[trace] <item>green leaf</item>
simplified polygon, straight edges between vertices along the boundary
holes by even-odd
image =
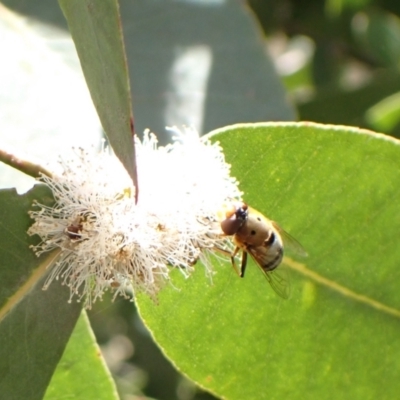
[[[117,0],[90,1],[86,0],[58,0],[65,16],[80,59],[81,65],[94,103],[105,131],[115,152],[129,173],[136,187],[137,183],[134,146],[132,138],[133,132],[133,121],[128,74],[120,20],[118,4]]]
[[[366,111],[366,119],[370,125],[377,129],[384,131],[390,131],[394,129],[400,122],[400,91],[383,99]]]
[[[103,400],[119,399],[114,383],[106,366],[96,341],[85,312],[82,313],[80,317],[50,384],[46,392],[45,399],[50,400],[62,398],[90,399]]]
[[[177,367],[204,388],[226,399],[304,399],[322,399],[343,398],[356,399],[397,399],[399,389],[400,359],[399,325],[400,317],[400,281],[398,233],[400,229],[400,209],[398,199],[400,192],[400,142],[389,137],[353,128],[328,126],[309,123],[270,123],[227,127],[213,133],[213,140],[218,140],[224,148],[227,161],[232,164],[232,174],[238,178],[246,202],[277,222],[301,242],[310,255],[305,259],[286,259],[291,277],[291,297],[288,301],[278,297],[269,286],[261,271],[250,261],[245,279],[239,279],[228,262],[215,261],[216,272],[211,285],[200,265],[192,278],[185,281],[177,271],[173,284],[161,292],[158,305],[142,295],[137,299],[141,314],[162,349]]]
[[[370,57],[386,67],[392,67],[398,70],[400,66],[400,20],[398,16],[383,9],[373,8],[366,12],[360,13],[354,19],[352,25],[352,30],[359,48],[368,52]]]
[[[55,255],[37,258],[28,246],[34,242],[36,238],[29,238],[26,232],[32,222],[27,213],[31,206],[33,199],[39,199],[42,203],[50,205],[53,200],[47,189],[41,186],[37,186],[23,196],[18,195],[15,190],[0,190],[0,197],[0,315],[0,395],[8,400],[31,399],[42,399],[53,372],[62,354],[80,312],[80,305],[76,303],[68,304],[69,290],[55,281],[46,292],[42,290],[46,275],[46,267]]]
[[[338,17],[347,9],[361,9],[373,0],[325,0],[325,8],[326,12],[329,17]]]

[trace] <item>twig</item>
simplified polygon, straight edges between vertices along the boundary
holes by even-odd
[[[21,159],[14,155],[4,150],[0,149],[0,161],[28,175],[34,178],[39,178],[43,174],[52,177],[51,173],[41,166],[26,160]]]

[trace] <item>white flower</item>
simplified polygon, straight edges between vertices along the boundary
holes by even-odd
[[[202,260],[209,274],[212,270],[205,251],[230,246],[230,241],[223,236],[218,221],[218,213],[227,202],[240,200],[240,194],[236,180],[230,177],[230,166],[225,163],[221,147],[201,138],[192,130],[188,128],[181,133],[174,128],[178,134],[173,143],[164,147],[157,147],[156,136],[146,131],[143,140],[135,139],[140,190],[138,204],[134,200],[135,190],[127,173],[117,158],[106,149],[97,154],[79,149],[75,160],[60,161],[61,173],[40,178],[52,191],[56,202],[52,208],[36,203],[37,210],[29,212],[35,221],[27,233],[40,235],[42,242],[33,248],[38,256],[56,248],[60,249],[60,255],[50,271],[45,288],[55,279],[59,279],[71,288],[71,299],[75,294],[88,307],[108,289],[112,288],[116,294],[128,295],[133,290],[142,290],[153,297],[168,279],[171,268],[178,268],[185,276],[189,275],[198,259]]]

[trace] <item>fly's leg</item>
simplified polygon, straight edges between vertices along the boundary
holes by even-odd
[[[241,274],[239,270],[236,265],[235,258],[239,251],[240,251],[240,247],[236,246],[233,252],[233,253],[230,254],[232,266],[235,271],[240,278]]]
[[[247,252],[243,250],[242,253],[242,257],[240,273],[240,277],[244,278],[245,271],[247,264]]]
[[[217,247],[213,248],[222,254],[230,257],[232,266],[234,270],[239,277],[243,277],[244,275],[245,270],[247,262],[247,252],[242,250],[240,247],[236,246],[233,252],[230,252],[224,249],[219,247]],[[239,252],[241,249],[242,251],[242,255],[240,271],[236,263],[236,262],[235,258]]]

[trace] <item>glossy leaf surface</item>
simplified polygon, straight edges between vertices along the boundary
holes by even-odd
[[[212,139],[219,140],[225,151],[227,161],[232,164],[232,174],[239,179],[245,201],[275,221],[299,240],[309,253],[308,259],[286,259],[291,278],[291,299],[283,300],[272,291],[259,269],[250,262],[245,279],[238,279],[228,262],[216,261],[213,285],[209,282],[200,266],[193,277],[185,281],[177,274],[174,284],[180,291],[170,287],[161,292],[158,306],[142,296],[138,298],[142,316],[158,342],[177,367],[204,387],[223,398],[291,399],[372,398],[395,399],[399,389],[398,377],[400,370],[399,352],[400,306],[399,284],[400,280],[398,234],[400,227],[400,208],[397,200],[400,190],[400,173],[398,167],[400,152],[399,142],[389,137],[347,127],[337,127],[304,123],[274,124],[235,125],[215,133]]]

